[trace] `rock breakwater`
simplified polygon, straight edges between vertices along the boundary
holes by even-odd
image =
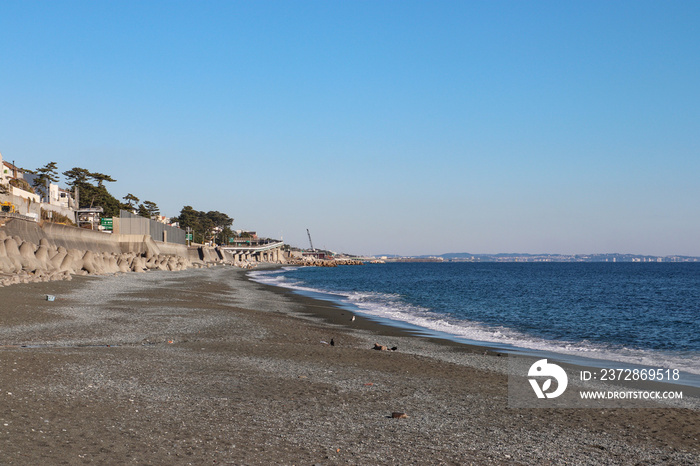
[[[287,261],[288,265],[310,266],[323,267],[335,267],[341,265],[364,265],[364,262],[359,260],[346,258],[320,259],[314,257],[306,256],[306,257],[294,259]]]
[[[6,232],[0,230],[0,285],[6,286],[11,284],[70,279],[72,275],[87,275],[112,274],[122,272],[143,272],[147,270],[183,270],[193,265],[189,258],[174,255],[130,252],[117,253],[111,252],[95,252],[91,250],[68,249],[62,246],[57,246],[48,239],[43,237],[37,245],[18,236],[7,236]]]
[[[363,265],[363,261],[347,258],[318,259],[310,256],[293,259],[286,258],[282,255],[251,257],[241,260],[243,255],[235,255],[223,248],[156,242],[148,235],[130,235],[110,234],[50,223],[41,224],[21,219],[11,219],[0,223],[0,286],[24,283],[71,279],[75,275],[97,275],[133,272],[139,273],[151,270],[180,271],[190,268],[209,267],[220,264],[253,269],[260,261],[267,262],[274,256],[276,263],[304,266],[335,267],[341,265]]]
[[[208,247],[188,247],[184,245],[168,243],[156,243],[149,235],[114,235],[52,224],[41,225],[20,219],[13,219],[0,226],[0,286],[24,283],[60,280],[70,280],[73,275],[96,275],[157,270],[178,271],[193,267],[206,267],[217,264],[234,265],[242,267],[251,267],[253,263],[236,261],[231,254],[218,248]]]

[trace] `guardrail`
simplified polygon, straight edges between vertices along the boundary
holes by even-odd
[[[37,222],[39,220],[36,218],[16,213],[6,212],[4,212],[0,211],[0,218],[15,218]]]
[[[244,238],[236,237],[233,242],[226,246],[260,246],[268,244],[280,242],[280,240],[273,239],[269,238],[254,238],[248,239]]]
[[[255,251],[263,251],[280,247],[281,247],[285,244],[280,241],[270,242],[265,244],[261,244],[257,246],[234,246],[228,245],[230,246],[221,246],[221,249],[225,250],[248,251],[252,252]]]

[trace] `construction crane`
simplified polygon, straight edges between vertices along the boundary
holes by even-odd
[[[311,249],[312,252],[315,251],[315,247],[314,249],[310,233],[308,227],[307,230],[307,234],[308,236]]]

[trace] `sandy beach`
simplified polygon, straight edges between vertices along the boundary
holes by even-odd
[[[244,270],[220,266],[207,269],[98,277],[77,277],[71,281],[25,284],[0,288],[0,433],[0,463],[6,464],[565,464],[700,464],[700,410],[688,408],[622,409],[512,409],[507,407],[506,358],[480,348],[417,337],[358,317],[353,323],[347,310],[247,280]],[[395,351],[373,351],[374,342],[399,349]],[[406,418],[392,418],[394,412],[406,413]],[[54,302],[46,301],[47,294],[57,296]]]

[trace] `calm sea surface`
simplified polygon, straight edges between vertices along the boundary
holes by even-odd
[[[659,367],[677,368],[689,373],[700,374],[700,263],[391,263],[331,268],[297,267],[251,273],[252,279],[298,290],[302,293],[333,301],[358,313],[403,326],[469,343],[479,342],[507,350],[540,351]]]

